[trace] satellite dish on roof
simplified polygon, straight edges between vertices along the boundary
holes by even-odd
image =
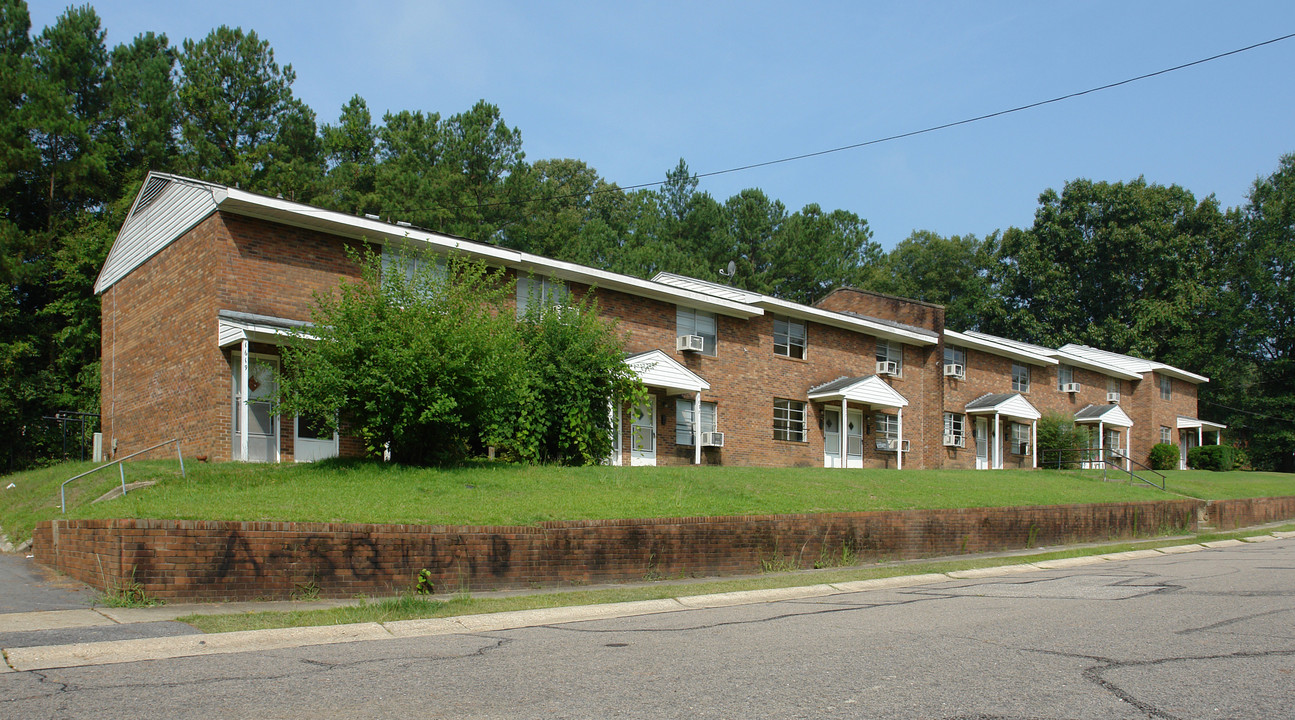
[[[734,261],[730,260],[727,265],[727,269],[721,269],[718,273],[722,276],[731,278],[735,275],[736,266]]]

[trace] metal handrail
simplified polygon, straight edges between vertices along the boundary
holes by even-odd
[[[170,444],[175,443],[182,476],[187,478],[185,471],[179,440],[175,438],[158,444],[105,464],[86,472],[80,474],[63,482],[60,486],[61,506],[61,513],[66,514],[66,504],[65,487],[68,483],[115,465],[119,466],[121,481],[122,495],[126,495],[126,486],[123,462],[137,456]]]
[[[1055,454],[1057,470],[1064,466],[1068,467],[1084,465],[1095,470],[1094,466],[1100,465],[1103,472],[1103,479],[1108,481],[1107,470],[1112,467],[1130,478],[1165,491],[1166,476],[1135,460],[1116,448],[1054,448],[1040,451],[1040,467],[1052,467],[1052,461],[1048,458],[1049,453]],[[1125,461],[1140,468],[1139,472],[1145,472],[1153,474],[1159,478],[1159,484],[1131,469],[1127,469],[1115,460]],[[1067,454],[1072,455],[1072,459],[1064,459]]]

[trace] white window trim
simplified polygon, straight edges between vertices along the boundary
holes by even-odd
[[[694,407],[694,401],[680,398],[676,398],[676,415],[675,444],[681,446],[693,446],[695,437],[692,418]],[[718,432],[718,408],[716,402],[701,401],[701,424],[700,433],[713,432]],[[682,431],[686,428],[687,435],[686,441]]]
[[[788,317],[775,315],[773,319],[773,338],[775,355],[795,359],[807,359],[807,322]],[[783,342],[779,342],[780,333],[778,331],[779,323],[783,324],[786,330],[782,335]],[[792,349],[798,347],[800,351],[799,357],[792,353]],[[793,327],[799,327],[799,338],[792,331]],[[780,344],[784,351],[779,351]]]
[[[773,419],[774,439],[787,442],[807,442],[807,423],[808,407],[805,401],[781,398],[775,398]],[[785,428],[780,430],[778,426],[780,420],[780,411],[784,415],[781,419],[785,424]],[[786,408],[780,408],[778,403],[786,403]],[[787,437],[779,437],[780,432],[784,433]]]
[[[714,312],[682,306],[676,306],[676,338],[688,335],[698,335],[706,339],[702,355],[710,357],[716,357],[718,353],[718,315]],[[708,333],[697,330],[697,320],[698,316],[709,318],[714,332]]]
[[[1012,365],[1012,372],[1011,383],[1013,391],[1020,393],[1029,393],[1031,381],[1031,376],[1030,366],[1022,363],[1014,363]],[[1018,367],[1023,370],[1024,379],[1024,383],[1018,382],[1017,371]]]
[[[903,357],[903,344],[893,341],[878,338],[876,342],[876,351],[875,353],[877,362],[895,362],[898,371],[894,376],[902,378],[904,366]]]

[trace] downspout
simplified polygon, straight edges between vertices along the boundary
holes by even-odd
[[[1038,468],[1037,428],[1037,420],[1032,420],[1031,427],[1031,439],[1032,461],[1032,465],[1034,469]]]
[[[1099,453],[1099,458],[1103,464],[1103,469],[1105,466],[1104,437],[1104,423],[1099,417],[1099,430],[1098,435],[1099,447],[1098,445]]]
[[[995,411],[994,420],[995,420],[993,437],[994,441],[992,469],[1002,469],[1001,429],[1000,416],[999,411]]]

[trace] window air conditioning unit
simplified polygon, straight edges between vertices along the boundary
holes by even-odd
[[[702,432],[700,436],[700,444],[704,447],[723,447],[724,443],[724,434],[721,432]]]
[[[1021,442],[1015,444],[1016,455],[1029,455],[1029,451],[1030,447],[1028,442]]]
[[[904,440],[899,443],[900,449],[903,452],[910,452],[910,441]]]
[[[1107,392],[1107,399],[1108,403],[1119,403],[1120,399],[1120,392]]]
[[[704,349],[704,338],[699,335],[683,335],[677,337],[676,350],[686,352],[702,352]]]
[[[875,440],[876,449],[880,451],[895,452],[898,446],[898,441],[882,438]]]
[[[1081,389],[1081,385],[1078,383],[1072,383],[1065,383],[1062,388],[1063,392],[1072,393],[1078,393]]]
[[[945,434],[943,437],[943,445],[949,447],[956,447],[960,448],[964,446],[963,438],[957,435],[951,434]]]
[[[944,364],[944,376],[949,377],[961,378],[965,377],[965,373],[964,366],[960,364]]]
[[[893,361],[878,361],[876,364],[876,374],[896,376],[899,374],[899,366],[897,362]]]

